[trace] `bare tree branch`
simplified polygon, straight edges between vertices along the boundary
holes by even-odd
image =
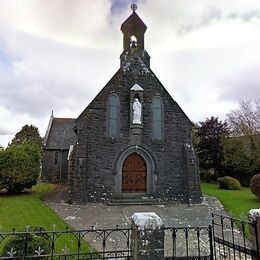
[[[233,135],[235,136],[239,136],[243,135],[245,136],[259,134],[260,132],[260,100],[257,100],[253,102],[251,100],[249,101],[241,101],[239,104],[239,109],[233,110],[231,112],[227,114],[227,121]]]

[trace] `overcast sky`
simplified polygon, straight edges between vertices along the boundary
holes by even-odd
[[[0,0],[0,144],[6,146],[13,136],[24,124],[33,124],[39,127],[40,133],[44,136],[52,109],[55,117],[77,117],[119,68],[119,57],[122,51],[123,42],[120,30],[121,23],[131,14],[130,6],[131,2],[136,2],[138,6],[137,12],[147,26],[145,41],[145,47],[151,57],[151,67],[165,87],[180,105],[192,121],[200,121],[211,116],[217,116],[224,119],[227,112],[237,107],[239,100],[254,100],[260,98],[260,0],[142,0],[136,1],[114,0]]]

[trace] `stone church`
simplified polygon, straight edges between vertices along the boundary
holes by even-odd
[[[60,163],[59,158],[66,159],[66,166],[68,170],[68,180],[71,191],[72,200],[78,202],[106,201],[113,200],[140,198],[144,197],[188,203],[196,203],[201,202],[201,192],[199,183],[198,160],[192,145],[191,135],[192,131],[192,123],[180,107],[173,99],[150,68],[150,57],[145,48],[145,34],[147,27],[137,14],[135,5],[133,5],[131,14],[121,26],[123,37],[123,51],[120,57],[120,68],[77,119],[60,119],[53,118],[49,125],[45,141],[43,161],[43,179],[51,181],[59,180],[59,173],[55,168]],[[60,143],[56,142],[58,147],[49,147],[51,143],[55,144],[55,139],[63,141],[63,149],[59,148]],[[55,129],[55,121],[61,123]],[[60,170],[61,177],[64,170]],[[65,158],[62,157],[62,150]],[[60,155],[58,159],[57,151]]]

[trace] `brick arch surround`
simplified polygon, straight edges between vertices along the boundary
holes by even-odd
[[[155,193],[155,184],[157,177],[155,169],[155,163],[153,158],[149,152],[147,150],[140,146],[131,146],[126,149],[119,154],[116,158],[114,164],[114,168],[113,172],[116,174],[114,176],[115,180],[115,184],[114,191],[116,196],[119,197],[134,197],[143,194],[151,195]],[[128,156],[135,153],[139,155],[144,159],[146,165],[147,173],[147,177],[146,175],[147,181],[147,188],[146,192],[142,193],[138,193],[132,192],[130,193],[122,192],[122,173],[123,165]]]

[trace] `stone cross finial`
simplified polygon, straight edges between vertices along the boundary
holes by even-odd
[[[137,8],[137,5],[133,3],[132,5],[131,3],[131,9],[134,13]]]

